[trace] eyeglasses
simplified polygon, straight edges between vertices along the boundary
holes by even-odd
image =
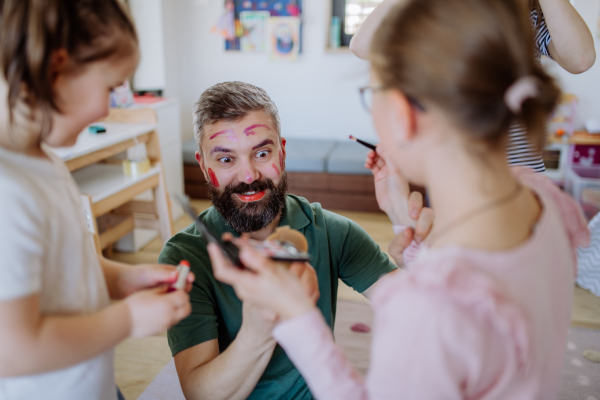
[[[366,111],[370,113],[372,110],[372,108],[374,93],[390,89],[390,87],[384,86],[374,87],[366,86],[359,89],[361,97],[361,102]],[[425,108],[415,99],[410,96],[405,95],[410,104],[415,108],[420,111],[424,112]]]

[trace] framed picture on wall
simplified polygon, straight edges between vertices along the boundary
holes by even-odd
[[[267,15],[269,18],[290,17],[298,19],[300,32],[298,39],[299,49],[299,53],[301,50],[301,32],[302,26],[300,20],[302,13],[302,0],[224,0],[226,10],[232,14],[235,37],[226,39],[225,43],[227,51],[261,51],[261,45],[257,46],[262,37],[262,31]],[[272,24],[268,21],[266,21],[267,26]]]

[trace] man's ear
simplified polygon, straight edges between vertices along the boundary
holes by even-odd
[[[195,153],[195,157],[201,169],[206,180],[209,181],[209,178],[204,165],[203,158],[199,151],[196,151]]]
[[[416,135],[416,120],[415,111],[407,97],[400,91],[396,89],[391,89],[389,96],[394,114],[392,120],[399,135],[398,140],[400,144],[405,144],[413,140]]]
[[[286,139],[282,137],[281,140],[281,147],[283,158],[284,161],[286,157]]]

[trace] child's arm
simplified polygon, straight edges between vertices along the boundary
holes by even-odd
[[[37,294],[18,299],[0,302],[0,377],[30,375],[65,368],[95,357],[114,347],[117,343],[130,336],[140,337],[160,333],[188,315],[191,310],[187,293],[179,290],[165,295],[167,287],[163,287],[134,294],[124,301],[88,315],[41,315],[40,310],[40,300]]]
[[[377,29],[387,14],[396,4],[405,2],[407,0],[385,0],[378,6],[374,10],[361,25],[359,29],[350,42],[350,49],[356,56],[362,59],[368,59],[371,43]]]
[[[546,22],[550,35],[552,39],[548,47],[549,52],[552,58],[567,71],[574,74],[585,72],[593,66],[596,56],[593,39],[592,35],[584,21],[568,0],[539,0]]]
[[[131,294],[143,289],[152,288],[165,283],[170,284],[175,283],[177,276],[176,268],[172,265],[160,264],[143,264],[135,266],[121,263],[98,256],[98,259],[103,270],[111,298],[116,300],[124,298]],[[193,273],[189,273],[187,279],[187,284],[185,291],[189,292],[191,289],[191,284],[195,279]]]

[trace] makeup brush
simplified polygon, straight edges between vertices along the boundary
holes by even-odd
[[[364,141],[357,138],[351,135],[348,138],[359,143],[366,147],[375,151],[376,151],[376,146]]]

